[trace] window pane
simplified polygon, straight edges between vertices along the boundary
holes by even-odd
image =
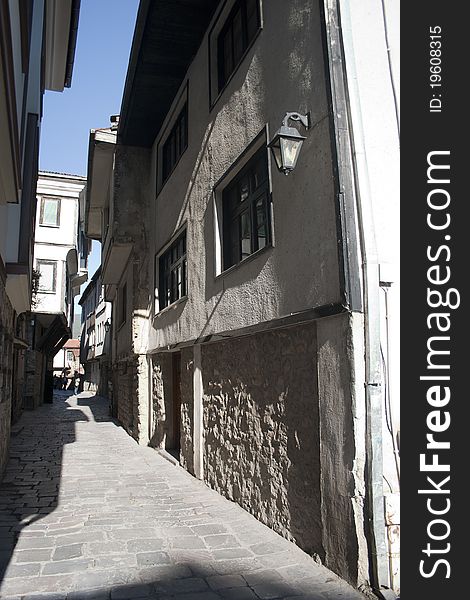
[[[234,16],[233,23],[233,52],[234,66],[238,63],[241,58],[244,51],[245,47],[243,36],[242,15],[241,9],[238,9]]]
[[[182,297],[182,266],[181,264],[177,267],[176,272],[176,295],[175,299],[178,299]]]
[[[41,223],[47,225],[58,225],[58,210],[59,204],[58,200],[50,199],[42,199],[43,204],[42,219]]]
[[[241,256],[242,260],[248,256],[252,253],[251,244],[251,223],[250,214],[248,210],[240,215],[240,227],[241,249]]]
[[[232,40],[232,30],[230,26],[227,31],[223,40],[223,78],[222,85],[225,83],[232,72],[234,67],[233,61]]]
[[[168,274],[165,279],[165,302],[164,306],[170,305],[171,301],[171,272],[168,272]]]
[[[187,144],[187,106],[185,105],[181,111],[166,141],[163,146],[162,153],[162,178],[164,182],[166,180],[186,148]]]
[[[241,259],[240,245],[239,224],[239,219],[237,218],[232,221],[230,225],[230,229],[229,238],[230,238],[229,255],[227,265],[224,266],[227,268],[238,263]]]
[[[254,191],[258,188],[267,180],[268,175],[268,171],[266,157],[264,152],[259,159],[255,163],[252,173],[252,178],[251,183],[252,187],[252,191]]]
[[[182,296],[185,296],[187,292],[187,263],[185,259],[182,264],[182,269],[183,273],[182,278]]]
[[[179,121],[176,125],[174,134],[175,144],[175,163],[181,154],[180,139],[180,125]]]
[[[41,274],[39,282],[39,291],[55,291],[55,263],[38,263],[37,267]]]
[[[187,294],[186,252],[186,233],[183,233],[160,258],[160,287],[159,291],[160,301],[160,309],[164,308]]]
[[[256,207],[257,234],[257,239],[258,249],[264,248],[267,244],[267,221],[266,206],[264,198],[260,198],[257,202]]]
[[[269,244],[270,237],[268,207],[268,173],[266,148],[253,156],[253,157],[223,192],[222,198],[223,206],[223,236],[224,270],[238,263],[246,257]]]
[[[239,202],[242,202],[248,198],[249,192],[249,176],[247,173],[241,180],[239,184],[239,193],[238,198]]]
[[[187,144],[186,135],[187,137],[186,120],[186,116],[185,111],[184,109],[181,116],[180,129],[180,142],[181,154],[186,148]]]
[[[246,0],[247,22],[247,43],[250,43],[259,27],[258,14],[258,0]]]

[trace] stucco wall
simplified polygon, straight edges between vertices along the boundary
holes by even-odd
[[[205,443],[204,448],[204,477],[208,484],[239,504],[259,519],[287,538],[294,541],[307,552],[323,556],[320,493],[319,430],[315,323],[272,331],[202,346],[202,365]]]
[[[181,89],[188,85],[189,135],[188,147],[161,191],[152,190],[152,220],[151,257],[161,249],[182,224],[187,223],[189,297],[184,303],[156,315],[148,349],[153,350],[179,341],[269,320],[340,299],[338,268],[334,183],[321,31],[319,5],[306,0],[264,2],[263,29],[215,105],[209,109],[208,37],[204,38]],[[216,278],[213,187],[253,140],[268,125],[270,137],[280,125],[285,113],[292,110],[310,111],[313,125],[308,133],[296,170],[287,178],[271,166],[274,246]],[[153,148],[153,171],[155,167],[159,144],[158,137]]]

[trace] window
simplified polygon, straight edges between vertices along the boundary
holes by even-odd
[[[122,287],[120,288],[119,292],[118,311],[119,309],[118,318],[118,326],[122,325],[126,321],[127,313],[127,283],[124,283]]]
[[[218,72],[218,91],[220,92],[240,62],[245,52],[251,43],[260,27],[259,0],[237,0],[224,25],[217,38]]]
[[[186,243],[186,231],[184,231],[159,258],[159,306],[160,310],[187,295],[187,266]]]
[[[40,217],[40,225],[45,226],[55,227],[59,227],[60,223],[60,199],[48,198],[41,198]]]
[[[73,363],[74,361],[74,355],[73,351],[69,350],[67,352],[67,361]]]
[[[267,155],[266,147],[262,147],[241,170],[222,192],[223,230],[223,269],[226,269],[242,261],[250,255],[271,243],[269,217],[269,185]]]
[[[163,146],[162,157],[162,181],[165,182],[176,165],[179,159],[186,149],[188,142],[187,104],[187,102],[180,112]]]
[[[41,260],[37,260],[36,267],[40,274],[38,292],[52,293],[56,293],[57,267],[57,261]]]

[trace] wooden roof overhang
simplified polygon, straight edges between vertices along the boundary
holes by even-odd
[[[151,147],[174,98],[197,51],[214,13],[221,0],[141,0],[139,7],[122,102],[118,134],[118,143],[132,146]]]

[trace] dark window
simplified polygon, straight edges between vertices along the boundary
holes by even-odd
[[[38,288],[39,292],[56,293],[57,273],[57,261],[43,260],[38,259],[36,263],[36,269],[40,272],[39,284]]]
[[[163,146],[162,157],[162,182],[166,181],[179,159],[186,149],[188,141],[187,105],[186,103],[178,116],[174,124],[168,137]]]
[[[250,255],[266,246],[271,242],[270,235],[269,212],[269,191],[267,154],[266,149],[262,147],[224,190],[222,195],[223,213],[223,268],[226,269],[240,262]]]
[[[127,283],[124,284],[120,289],[119,301],[118,305],[119,307],[119,311],[118,326],[122,325],[126,321],[127,313]]]
[[[218,37],[217,45],[218,47],[218,85],[219,91],[223,88],[234,71],[242,59],[244,53],[254,38],[260,26],[260,21],[258,0],[237,0],[222,29]]]
[[[186,242],[186,230],[169,248],[159,259],[159,306],[160,310],[181,298],[187,295],[187,265]]]
[[[40,219],[40,225],[47,226],[58,227],[60,224],[60,199],[48,198],[41,198]]]

